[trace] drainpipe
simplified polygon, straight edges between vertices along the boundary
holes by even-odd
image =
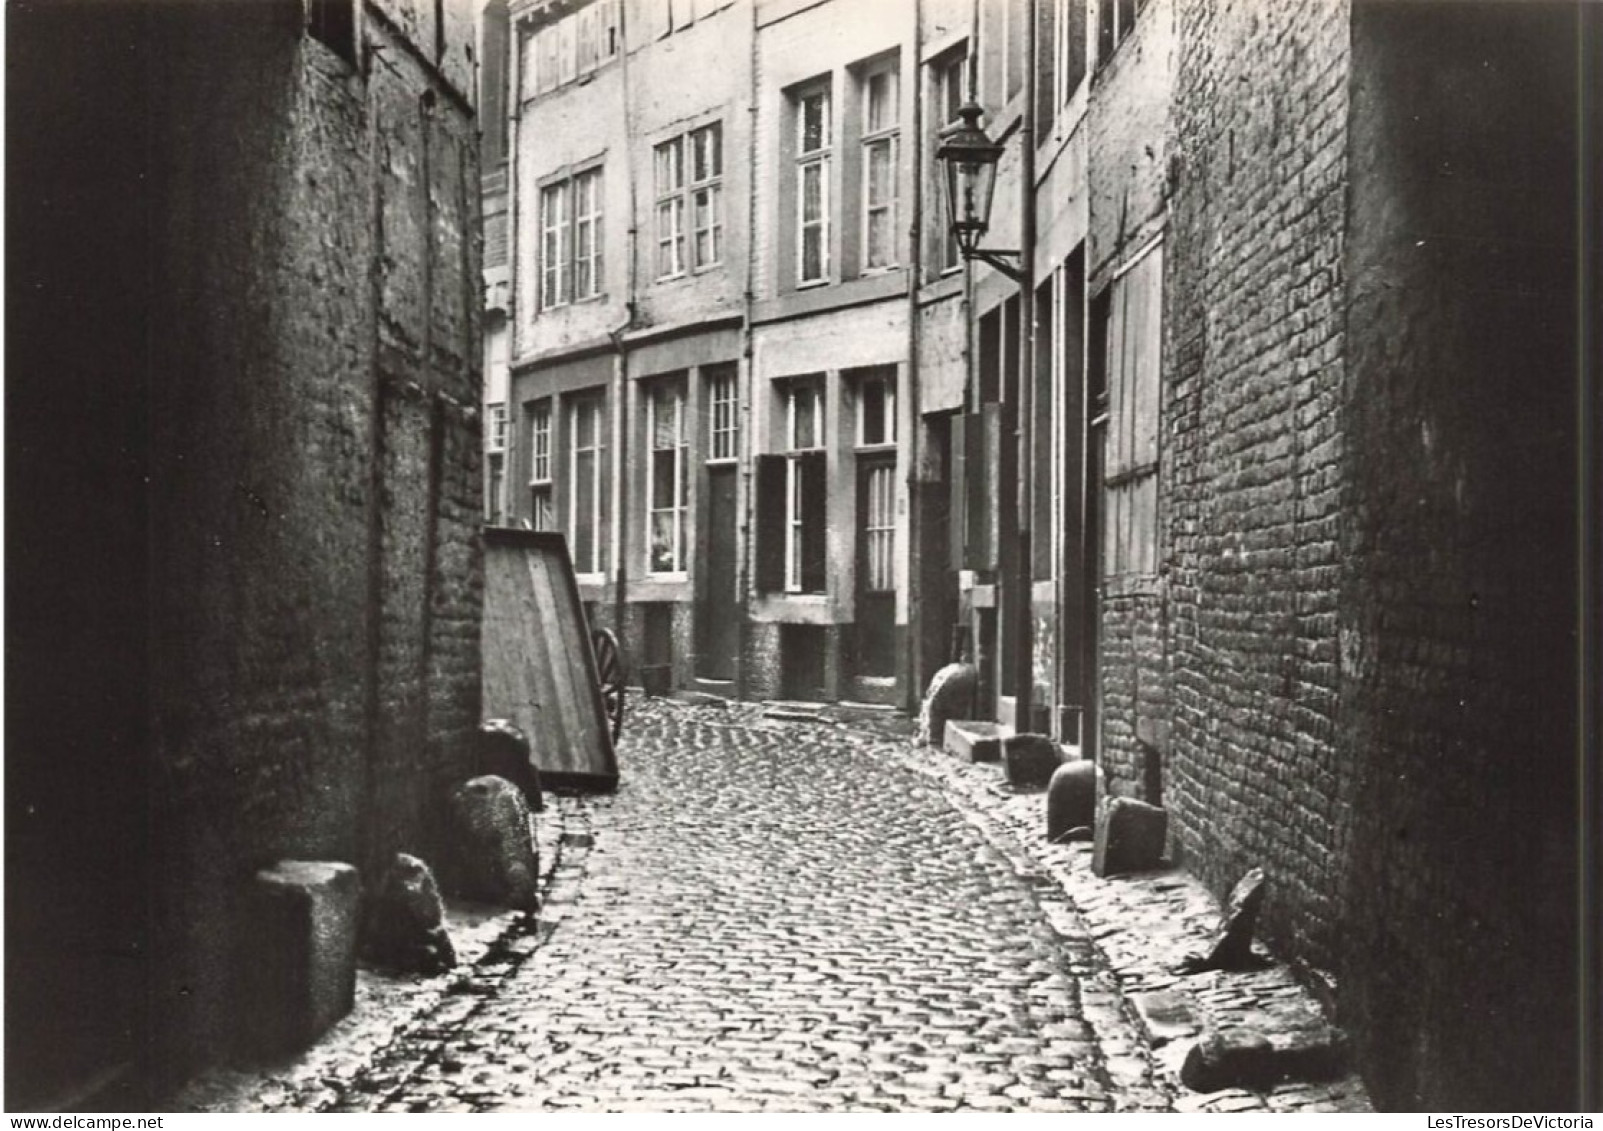
[[[1015,693],[1014,732],[1025,733],[1031,731],[1033,690],[1033,562],[1032,547],[1033,489],[1035,465],[1034,389],[1036,361],[1036,318],[1034,288],[1036,227],[1035,145],[1036,111],[1039,77],[1036,59],[1038,0],[1029,0],[1025,33],[1025,101],[1021,121],[1020,241],[1022,362],[1019,368],[1018,423],[1018,589],[1015,632],[1015,665],[1017,684]]]
[[[631,48],[627,13],[630,5],[620,4],[618,8],[620,48],[620,80],[624,127],[624,171],[628,192],[628,223],[626,249],[626,285],[625,314],[622,324],[607,333],[615,356],[617,473],[615,477],[617,546],[614,564],[614,596],[616,629],[622,637],[626,607],[629,503],[631,483],[629,477],[629,443],[630,437],[628,348],[622,337],[636,323],[638,216],[634,155],[630,71]]]
[[[757,0],[751,0],[749,20],[747,134],[745,149],[747,157],[747,226],[744,234],[746,265],[742,335],[745,393],[740,402],[743,427],[741,436],[740,491],[737,497],[739,531],[736,585],[742,612],[738,637],[740,651],[735,666],[737,698],[747,698],[749,680],[743,652],[751,626],[752,589],[755,583],[754,528],[751,518],[754,511],[755,463],[757,449],[756,424],[759,417],[756,410],[757,384],[754,368],[753,326],[752,322],[755,298],[755,256],[753,246],[757,220],[756,189],[757,167],[756,140],[759,99],[757,76],[759,15]],[[737,390],[741,375],[737,374]]]
[[[920,515],[924,496],[919,471],[921,412],[919,356],[921,338],[918,297],[922,281],[924,101],[919,95],[921,74],[920,65],[923,30],[923,0],[914,0],[912,64],[912,144],[910,222],[909,229],[910,261],[907,287],[908,309],[908,357],[906,362],[909,447],[907,473],[908,522],[907,561],[909,591],[907,645],[904,667],[907,677],[903,700],[910,709],[922,699],[922,635],[925,620],[919,611],[922,586],[915,572],[922,555],[914,552],[925,530]]]

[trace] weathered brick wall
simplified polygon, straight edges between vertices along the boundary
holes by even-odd
[[[231,997],[239,969],[255,959],[237,912],[250,872],[282,857],[340,859],[367,867],[393,848],[431,849],[424,828],[444,783],[466,774],[478,709],[479,509],[477,142],[468,108],[401,46],[389,21],[370,11],[366,37],[387,62],[364,75],[304,33],[298,5],[233,5],[199,9],[156,5],[148,40],[163,62],[149,97],[159,131],[153,151],[153,285],[150,495],[152,780],[151,1003],[153,1069],[166,1080],[227,1052],[241,1019]]]
[[[1335,743],[1338,478],[1342,449],[1336,419],[1342,388],[1342,269],[1348,43],[1346,3],[1329,0],[1269,6],[1245,0],[1220,4],[1181,2],[1174,121],[1179,168],[1166,251],[1166,373],[1161,490],[1169,539],[1168,665],[1172,691],[1171,774],[1165,792],[1187,860],[1221,891],[1256,864],[1269,872],[1271,896],[1263,914],[1266,935],[1302,960],[1322,965],[1333,960],[1339,774]]]
[[[1354,5],[1350,216],[1345,281],[1350,303],[1342,469],[1349,504],[1342,533],[1340,759],[1349,772],[1337,936],[1347,1015],[1362,1039],[1360,1059],[1378,1100],[1395,1108],[1577,1110],[1576,799],[1576,467],[1574,293],[1575,13],[1569,4],[1395,6],[1360,2]]]

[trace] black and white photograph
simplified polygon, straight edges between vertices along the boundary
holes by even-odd
[[[1603,213],[1603,4],[1589,0],[8,0],[5,9],[4,1108],[76,1127],[148,1128],[219,1113],[1429,1113],[1408,1126],[1589,1128],[1603,1101],[1599,861],[1599,220]]]

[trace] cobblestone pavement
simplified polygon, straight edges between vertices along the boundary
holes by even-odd
[[[564,859],[539,920],[514,929],[434,1006],[346,1079],[325,1080],[310,1105],[324,1110],[823,1111],[1101,1111],[1169,1108],[1172,1092],[1152,1076],[1150,1059],[1083,926],[1057,888],[1018,870],[928,782],[893,761],[869,756],[874,735],[827,726],[764,722],[751,710],[651,702],[635,710],[620,753],[622,783],[615,795],[565,804]]]

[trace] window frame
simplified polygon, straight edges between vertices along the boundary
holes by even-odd
[[[942,128],[958,121],[957,111],[964,103],[968,85],[969,55],[968,39],[964,39],[948,47],[928,63],[932,88],[931,141],[927,147],[934,179],[933,194],[941,203],[929,211],[939,224],[934,259],[937,275],[953,274],[962,268],[963,261],[948,213],[950,206],[941,182],[945,174],[935,162],[934,155]],[[950,115],[942,120],[936,116],[943,113]]]
[[[555,524],[554,487],[552,475],[553,407],[551,398],[543,398],[530,404],[527,409],[530,459],[528,488],[531,506],[531,527],[536,530],[552,530]]]
[[[607,396],[604,390],[588,392],[565,399],[569,409],[568,445],[570,488],[565,526],[576,576],[593,581],[604,578],[608,560],[607,503],[608,479],[606,461]],[[591,561],[580,561],[578,492],[580,481],[579,461],[582,453],[593,457],[590,473],[592,497],[590,520],[593,530]],[[582,434],[579,424],[579,414],[587,409],[594,414],[592,438],[588,446],[581,446]]]
[[[1150,588],[1159,571],[1161,544],[1160,502],[1157,491],[1162,457],[1161,422],[1163,392],[1161,359],[1163,338],[1164,242],[1160,234],[1122,264],[1105,293],[1106,326],[1103,330],[1107,402],[1102,481],[1106,517],[1102,550],[1103,574],[1113,594],[1139,592]],[[1148,287],[1146,294],[1135,295],[1138,286]]]
[[[893,55],[862,68],[859,74],[861,120],[860,125],[861,274],[871,274],[893,270],[900,265],[897,224],[900,202],[899,172],[901,92],[899,55]],[[888,196],[877,204],[872,193],[875,150],[885,150]],[[877,211],[885,214],[887,260],[873,263],[873,222]],[[875,97],[875,79],[888,79],[890,108],[877,127],[874,123]]]
[[[689,443],[687,382],[682,375],[652,380],[645,390],[646,405],[645,532],[646,568],[648,576],[658,579],[683,579],[687,574],[689,509]],[[665,448],[657,445],[657,432],[659,405],[665,394],[674,411],[673,446]],[[669,515],[672,531],[668,568],[658,568],[655,539],[658,516]],[[667,507],[657,505],[658,454],[670,451],[673,478]]]
[[[785,449],[786,463],[785,496],[786,501],[783,591],[788,594],[798,594],[810,591],[804,588],[806,565],[804,558],[805,529],[809,520],[824,522],[824,516],[808,516],[805,505],[802,461],[805,455],[825,449],[824,431],[826,400],[823,382],[817,379],[800,379],[787,382],[783,390],[785,410]],[[811,435],[807,444],[800,443],[798,401],[803,393],[812,401]]]
[[[832,237],[833,101],[830,81],[820,80],[797,89],[792,96],[795,131],[794,185],[795,193],[795,284],[798,289],[829,284],[833,267],[830,245]],[[820,145],[807,149],[807,105],[816,98],[820,103]],[[806,275],[807,256],[806,252],[809,229],[816,229],[818,242],[818,274]],[[809,173],[815,175],[818,185],[818,216],[808,220],[806,187]]]
[[[877,450],[896,447],[898,437],[897,404],[899,382],[897,369],[894,365],[878,366],[862,371],[855,381],[855,445],[858,449]],[[883,421],[884,433],[881,439],[869,439],[867,433],[867,409],[868,392],[873,386],[883,390]]]
[[[599,159],[538,182],[538,267],[539,289],[537,310],[541,313],[603,297],[604,251],[605,182],[603,164]],[[588,236],[587,250],[581,255],[581,234]],[[552,203],[560,203],[560,214],[553,217]],[[581,279],[589,289],[580,294]],[[587,209],[581,216],[579,208]]]
[[[724,163],[724,142],[721,120],[713,120],[685,133],[687,153],[686,211],[690,220],[689,243],[691,272],[701,271],[722,264],[722,210]],[[714,160],[709,163],[713,167],[703,176],[698,176],[698,140],[702,138],[710,139]],[[712,250],[710,258],[702,261],[700,244],[703,230],[709,234]],[[706,194],[709,201],[707,225],[702,226],[697,197]]]
[[[675,280],[722,265],[724,147],[722,120],[717,118],[663,140],[653,147],[655,200],[656,282]],[[699,141],[711,138],[710,151],[715,158],[703,175],[698,176]],[[702,259],[702,234],[706,233],[712,249],[709,258]],[[703,224],[698,200],[707,199],[707,223]]]
[[[708,442],[706,463],[710,465],[730,464],[739,461],[740,421],[739,370],[733,365],[709,367],[705,378],[708,412]]]

